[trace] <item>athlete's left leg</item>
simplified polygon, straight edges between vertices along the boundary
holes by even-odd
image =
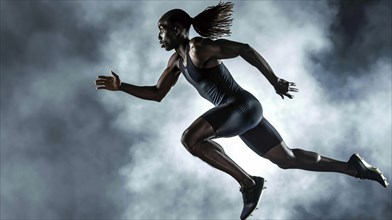
[[[239,166],[227,155],[222,147],[217,143],[211,140],[216,136],[215,132],[212,126],[206,120],[200,117],[191,124],[188,129],[185,130],[182,136],[181,142],[191,154],[198,157],[205,162],[214,167],[231,175],[242,186],[249,188],[253,187],[255,183],[251,176],[247,173]]]
[[[246,219],[253,211],[256,208],[264,187],[264,179],[260,177],[253,177],[248,174],[240,167],[227,155],[219,144],[211,140],[217,136],[211,124],[206,120],[200,117],[183,133],[182,142],[189,152],[216,168],[227,173],[237,180],[241,187],[240,191],[242,191],[244,206],[240,216],[241,219]]]

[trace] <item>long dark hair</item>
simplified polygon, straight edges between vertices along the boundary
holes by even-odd
[[[179,25],[188,30],[192,24],[197,33],[204,37],[215,39],[224,36],[230,36],[231,32],[230,29],[233,20],[231,16],[233,11],[233,3],[229,2],[219,2],[219,4],[215,6],[208,7],[202,12],[197,15],[193,18],[189,16],[189,14],[184,11],[180,9],[174,9],[169,11],[162,16],[161,20],[165,20],[174,25]]]
[[[221,2],[215,6],[210,6],[193,18],[193,26],[195,30],[199,34],[204,37],[208,37],[214,39],[223,36],[230,36],[231,33],[230,28],[232,24],[233,19],[231,17],[233,6],[232,2]]]

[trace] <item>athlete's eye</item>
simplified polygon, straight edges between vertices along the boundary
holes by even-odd
[[[159,33],[163,33],[164,31],[164,29],[160,24],[158,28],[159,29]]]

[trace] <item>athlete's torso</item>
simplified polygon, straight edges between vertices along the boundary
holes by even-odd
[[[210,68],[199,68],[194,65],[189,55],[189,45],[187,45],[186,50],[186,67],[183,65],[184,61],[180,56],[179,63],[179,68],[185,77],[197,90],[202,97],[206,99],[212,103],[216,106],[221,104],[225,102],[228,98],[234,96],[239,92],[243,90],[236,82],[233,78],[228,70],[222,62],[218,65]]]

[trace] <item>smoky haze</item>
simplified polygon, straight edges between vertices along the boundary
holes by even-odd
[[[121,92],[96,91],[93,82],[98,75],[107,75],[113,69],[123,81],[138,85],[155,85],[172,52],[163,51],[158,44],[157,21],[163,13],[174,8],[182,8],[193,16],[219,1],[142,1],[1,1],[1,190],[0,219],[238,219],[242,208],[242,199],[236,182],[229,176],[211,167],[187,152],[180,142],[182,132],[199,116],[213,106],[201,98],[193,87],[182,77],[161,103],[141,100]],[[293,100],[282,100],[259,72],[240,58],[223,61],[239,84],[257,97],[263,106],[264,114],[280,133],[288,146],[316,151],[323,155],[346,161],[352,153],[359,152],[371,163],[379,167],[387,177],[392,178],[391,104],[392,96],[392,26],[392,3],[388,1],[359,1],[234,1],[232,35],[228,39],[248,43],[263,55],[278,76],[297,83],[300,90]],[[299,170],[283,170],[252,152],[239,138],[217,139],[231,157],[250,174],[262,176],[268,180],[259,208],[251,218],[256,219],[392,219],[392,188],[383,189],[378,183],[358,180],[341,174],[311,172]]]

